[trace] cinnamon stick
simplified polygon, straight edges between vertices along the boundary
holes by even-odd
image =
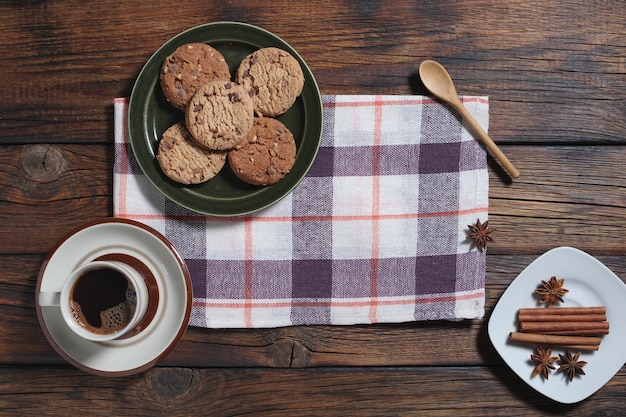
[[[609,324],[607,321],[595,322],[589,322],[585,321],[575,322],[547,321],[529,322],[523,321],[519,323],[521,332],[538,333],[550,333],[567,331],[575,334],[578,331],[593,331],[597,332],[596,334],[609,334]]]
[[[539,307],[533,308],[521,308],[518,310],[518,314],[525,315],[541,314],[560,315],[578,315],[599,314],[606,315],[606,306],[594,306],[592,307],[563,307],[543,308]]]
[[[564,345],[560,346],[563,347],[574,350],[581,350],[594,351],[598,351],[599,349],[599,345]]]
[[[562,314],[552,314],[534,313],[530,314],[526,313],[525,314],[519,313],[518,318],[520,322],[532,322],[553,321],[557,320],[563,322],[599,322],[606,321],[606,314],[582,314],[578,315]]]
[[[593,330],[580,330],[570,331],[564,330],[566,331],[561,331],[547,332],[543,334],[562,335],[567,335],[590,336],[599,336],[605,334],[609,334],[608,328],[604,331],[597,330],[591,329]]]
[[[554,335],[538,334],[534,333],[510,332],[509,339],[511,342],[550,345],[566,347],[582,350],[598,350],[601,342],[601,337],[576,336]]]

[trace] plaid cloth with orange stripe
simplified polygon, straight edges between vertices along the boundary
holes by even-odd
[[[127,142],[126,99],[115,99],[114,216],[139,220],[162,232],[177,248],[187,263],[192,277],[194,298],[190,326],[213,328],[263,328],[297,325],[341,325],[428,320],[453,320],[479,318],[484,315],[485,253],[471,247],[467,225],[488,219],[488,177],[486,151],[463,126],[458,116],[443,104],[423,96],[324,95],[323,100],[324,121],[322,143],[315,162],[303,181],[286,197],[266,210],[239,217],[213,217],[196,214],[168,200],[143,177]],[[488,123],[488,99],[484,97],[463,97],[463,102],[486,130]]]

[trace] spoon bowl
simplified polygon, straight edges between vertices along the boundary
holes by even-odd
[[[426,60],[421,63],[419,70],[420,78],[427,89],[436,97],[452,106],[470,126],[475,133],[483,142],[488,149],[492,154],[500,163],[513,179],[519,178],[520,173],[499,148],[463,105],[458,95],[452,79],[447,71],[442,65],[435,61],[431,60]]]

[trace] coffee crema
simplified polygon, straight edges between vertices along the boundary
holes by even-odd
[[[132,285],[121,272],[111,268],[100,268],[91,270],[82,275],[75,283],[70,293],[70,312],[75,322],[84,329],[96,334],[111,334],[123,329],[132,319],[136,305],[136,295]]]

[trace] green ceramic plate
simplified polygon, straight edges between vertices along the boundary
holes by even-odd
[[[141,71],[135,83],[129,102],[129,137],[133,152],[142,171],[153,185],[167,197],[181,206],[203,214],[221,216],[243,215],[268,207],[287,195],[302,179],[312,164],[320,144],[322,127],[322,107],[319,89],[311,71],[302,58],[290,45],[270,32],[248,24],[228,22],[220,22],[198,26],[181,33],[168,41],[151,56]],[[292,108],[277,118],[290,129],[294,136],[297,147],[296,161],[291,171],[276,184],[265,187],[248,185],[237,179],[226,165],[216,177],[203,184],[187,186],[171,181],[162,173],[155,157],[161,135],[169,126],[184,119],[184,114],[171,106],[163,96],[159,83],[159,74],[162,63],[168,55],[181,45],[193,42],[201,42],[209,44],[223,54],[233,75],[243,58],[253,51],[263,47],[277,47],[289,52],[300,62],[305,79],[303,92]]]

